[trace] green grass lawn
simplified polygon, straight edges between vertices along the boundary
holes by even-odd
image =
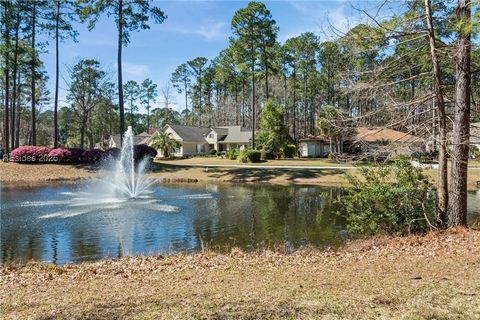
[[[292,159],[274,159],[263,161],[259,163],[240,163],[236,160],[232,160],[219,158],[215,157],[195,157],[191,158],[174,160],[156,160],[156,162],[161,163],[176,165],[234,165],[257,166],[259,165],[264,166],[305,166],[334,167],[349,167],[353,164],[342,164],[331,162],[328,158]]]

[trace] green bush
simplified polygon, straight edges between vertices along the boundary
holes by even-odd
[[[239,154],[239,150],[234,148],[229,150],[226,153],[226,158],[230,160],[236,160]]]
[[[364,234],[392,233],[396,234],[419,233],[427,231],[435,221],[435,213],[437,205],[436,192],[426,176],[421,169],[412,167],[408,160],[401,159],[396,161],[391,165],[378,165],[360,168],[361,178],[350,175],[346,176],[353,188],[347,190],[347,194],[336,201],[340,209],[337,213],[346,218],[349,231],[353,233]]]
[[[287,144],[281,148],[281,153],[284,158],[293,158],[297,156],[298,155],[298,151],[297,147],[293,144]]]
[[[217,154],[217,150],[213,149],[211,151],[210,149],[209,155],[214,156],[218,155]]]
[[[261,160],[264,161],[268,159],[269,159],[269,152],[265,150],[260,150],[261,156]]]
[[[238,161],[242,163],[252,162],[253,163],[257,163],[261,161],[261,152],[257,150],[245,149],[243,150],[241,150],[238,156]]]

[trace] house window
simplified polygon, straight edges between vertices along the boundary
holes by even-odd
[[[214,139],[214,134],[212,133],[211,133],[207,136],[209,137],[207,138]]]

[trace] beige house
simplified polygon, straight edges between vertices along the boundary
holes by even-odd
[[[180,125],[166,125],[163,131],[168,134],[174,139],[180,142],[180,147],[172,150],[171,154],[175,157],[181,157],[202,154],[207,154],[213,150],[218,152],[227,151],[233,148],[242,149],[248,147],[251,143],[251,130],[237,126],[213,127],[203,127]],[[160,150],[158,156],[163,156]]]
[[[95,148],[103,150],[107,150],[113,148],[119,148],[121,147],[121,143],[120,134],[111,135],[107,134],[107,135],[103,136],[102,140],[95,145]],[[152,135],[147,132],[143,132],[133,137],[133,141],[134,145],[144,144],[148,144]]]

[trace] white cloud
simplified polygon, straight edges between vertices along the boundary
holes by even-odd
[[[215,22],[214,20],[203,25],[195,26],[172,26],[166,25],[162,27],[164,31],[165,30],[174,32],[186,35],[196,35],[204,38],[210,41],[218,38],[227,37],[225,28],[227,23],[221,21]]]
[[[293,0],[288,2],[298,13],[302,17],[298,19],[305,22],[301,29],[297,28],[288,32],[279,39],[286,39],[291,36],[296,36],[305,31],[311,31],[320,35],[323,40],[335,38],[343,34],[360,23],[365,22],[366,18],[362,13],[354,8],[354,7],[362,3],[362,7],[368,3],[378,3],[378,1],[363,1],[365,2],[355,1],[351,2],[342,0],[334,2],[332,1],[295,1]]]
[[[136,64],[124,62],[122,64],[123,71],[127,74],[133,77],[145,77],[151,73],[149,66],[142,64]]]

